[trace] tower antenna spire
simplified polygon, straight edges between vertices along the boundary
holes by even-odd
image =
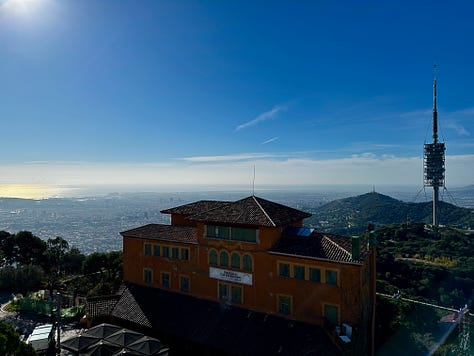
[[[436,82],[437,66],[438,65],[434,64],[434,69],[433,90],[433,143],[436,144],[438,143],[438,130],[437,111],[437,99]]]

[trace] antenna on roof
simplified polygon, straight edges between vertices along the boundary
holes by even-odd
[[[253,197],[255,194],[255,178],[256,172],[255,174],[256,169],[256,165],[254,163],[253,178],[252,194]]]

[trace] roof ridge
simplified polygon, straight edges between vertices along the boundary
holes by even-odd
[[[348,255],[351,256],[351,253],[335,242],[328,236],[325,234],[324,233],[323,238],[324,238],[332,244],[344,252]]]
[[[256,196],[254,195],[252,195],[252,197],[258,206],[269,220],[273,226],[277,226],[276,225],[258,201]]]

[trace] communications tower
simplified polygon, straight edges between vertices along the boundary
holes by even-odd
[[[436,82],[436,64],[434,67],[433,94],[433,110],[432,114],[433,134],[433,143],[424,144],[424,185],[427,186],[433,187],[433,225],[436,229],[439,225],[439,210],[438,206],[439,202],[439,188],[444,187],[445,181],[445,143],[438,141],[437,103]]]

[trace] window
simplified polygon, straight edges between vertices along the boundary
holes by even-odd
[[[215,250],[211,250],[210,252],[209,250],[209,265],[217,266],[217,252]]]
[[[232,228],[232,232],[231,239],[233,240],[247,242],[256,242],[257,235],[257,231],[256,229],[244,228],[234,228],[236,227]]]
[[[314,268],[309,268],[309,280],[313,282],[321,282],[321,273],[320,269]]]
[[[161,275],[161,286],[165,288],[169,288],[170,286],[170,274],[165,272],[162,272]]]
[[[222,226],[210,225],[206,225],[206,236],[208,237],[224,239],[230,239],[230,227]]]
[[[290,265],[286,263],[279,263],[279,276],[282,277],[290,277]]]
[[[243,257],[243,269],[248,271],[252,271],[252,258],[249,254],[245,254]]]
[[[231,267],[233,268],[240,269],[240,255],[238,253],[234,252],[231,256]]]
[[[153,277],[153,273],[152,269],[146,268],[143,270],[144,282],[144,283],[149,284],[153,283],[152,282]]]
[[[232,285],[225,283],[223,283],[219,282],[218,287],[219,299],[223,301],[230,302],[236,304],[242,304],[243,296],[243,290],[241,286]]]
[[[185,276],[181,276],[180,279],[180,291],[185,293],[189,292],[189,286],[190,282],[189,281],[189,277]]]
[[[170,251],[168,246],[163,246],[162,249],[163,257],[168,258],[170,257]]]
[[[339,324],[338,319],[339,319],[338,314],[339,310],[338,306],[325,304],[324,307],[324,316],[328,321],[334,325],[338,325]]]
[[[247,228],[241,228],[224,226],[210,225],[206,225],[206,231],[205,235],[209,238],[217,238],[227,240],[231,240],[247,242],[257,242],[257,229]]]
[[[181,251],[181,260],[186,261],[190,260],[189,259],[189,250],[186,248],[182,248]]]
[[[300,265],[295,265],[293,266],[294,270],[294,276],[292,276],[296,279],[303,280],[305,279],[305,267]]]
[[[326,270],[325,272],[326,284],[333,285],[337,285],[338,279],[338,272],[334,270]]]
[[[144,252],[145,256],[150,256],[151,254],[151,244],[146,243],[145,245],[144,243]]]
[[[242,287],[236,286],[231,286],[231,302],[237,304],[242,304]]]
[[[218,287],[219,289],[218,291],[219,295],[219,299],[226,301],[230,300],[229,299],[229,285],[224,283],[219,283]]]
[[[218,237],[217,230],[216,226],[212,225],[206,225],[206,236],[209,237]]]
[[[229,265],[229,256],[227,252],[226,251],[222,251],[220,254],[220,266],[224,267],[228,267]]]
[[[159,257],[160,255],[160,245],[153,245],[153,254],[155,257]]]
[[[179,259],[179,248],[177,247],[172,247],[172,258],[175,259]]]
[[[291,296],[279,295],[277,296],[278,300],[278,313],[286,315],[290,315],[291,313]]]

